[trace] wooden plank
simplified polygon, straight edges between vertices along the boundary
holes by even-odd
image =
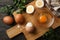
[[[18,24],[13,27],[7,30],[6,33],[7,33],[9,38],[14,38],[12,37],[19,35],[17,34],[21,33],[24,28],[24,26],[23,28],[20,24],[18,28]]]
[[[35,6],[35,1],[32,2],[29,4],[27,6],[29,5],[33,5],[35,7],[35,12],[32,15],[30,15],[25,12],[23,12],[23,15],[25,17],[26,23],[29,22],[29,21],[32,22],[35,28],[36,28],[36,32],[33,34],[26,32],[26,30],[25,30],[25,24],[23,24],[24,26],[22,26],[21,28],[18,29],[17,26],[14,26],[6,31],[8,36],[9,36],[9,38],[13,38],[15,36],[21,33],[21,32],[23,32],[27,40],[34,40],[41,36],[44,34],[49,30],[49,22],[47,27],[47,24],[45,25],[45,24],[41,24],[41,23],[39,23],[38,18],[39,17],[38,15],[40,15],[42,13],[42,14],[48,14],[48,16],[50,16],[49,18],[51,18],[51,17],[54,18],[55,20],[54,20],[54,24],[52,26],[53,29],[57,28],[57,26],[59,26],[60,25],[60,18],[58,18],[52,14],[50,10],[47,7],[44,6],[43,8],[40,9]],[[21,31],[20,29],[22,29]],[[44,25],[42,26],[42,25]],[[51,16],[50,15],[51,15]],[[50,21],[51,22],[51,21]],[[41,24],[41,25],[40,25]],[[13,30],[13,31],[12,31]]]

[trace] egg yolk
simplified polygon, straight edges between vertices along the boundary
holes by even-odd
[[[32,10],[31,6],[30,8],[29,6],[28,11],[31,12]]]
[[[40,2],[39,0],[38,5],[41,6],[42,4],[41,0]]]
[[[41,15],[39,19],[41,23],[43,23],[47,22],[47,18],[44,14],[42,17]]]

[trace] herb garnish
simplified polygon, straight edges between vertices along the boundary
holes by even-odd
[[[18,11],[20,12],[23,11],[25,8],[26,0],[13,0],[13,5],[7,5],[3,7],[0,8],[0,12],[4,12],[2,13],[6,12],[8,15],[12,15],[13,12],[18,9],[22,9]]]

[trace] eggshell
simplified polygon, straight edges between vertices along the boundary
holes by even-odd
[[[23,15],[21,14],[16,14],[14,18],[15,18],[15,22],[18,23],[23,23],[24,19]]]
[[[3,21],[4,23],[9,25],[13,23],[13,18],[10,16],[5,16],[3,19]]]

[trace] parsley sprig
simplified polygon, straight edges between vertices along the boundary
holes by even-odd
[[[13,0],[13,5],[7,5],[3,7],[0,8],[0,12],[3,12],[4,14],[4,12],[8,14],[8,15],[12,15],[13,12],[18,9],[22,9],[18,11],[22,12],[25,8],[26,0]]]

